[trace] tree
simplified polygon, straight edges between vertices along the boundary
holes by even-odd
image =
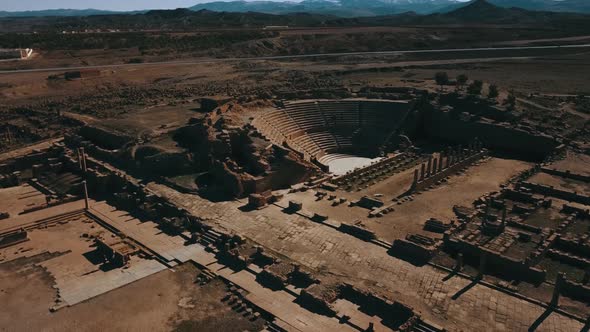
[[[493,99],[497,98],[499,96],[499,92],[498,87],[494,84],[493,84],[489,86],[488,93],[488,98]]]
[[[513,92],[512,90],[504,101],[504,105],[505,105],[510,109],[514,109],[516,106],[516,97]]]
[[[463,90],[462,89],[466,84],[468,80],[468,76],[465,74],[461,74],[456,77],[457,86],[459,90]]]
[[[481,93],[483,86],[483,82],[479,80],[476,80],[469,85],[467,89],[467,93],[471,95],[481,95]]]
[[[445,72],[437,72],[435,75],[435,80],[438,86],[439,85],[441,88],[441,92],[443,91],[443,87],[449,83],[449,78],[447,73]]]

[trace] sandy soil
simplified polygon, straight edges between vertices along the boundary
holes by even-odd
[[[261,329],[262,320],[252,323],[235,313],[220,300],[225,293],[225,285],[218,280],[204,286],[199,286],[193,282],[199,271],[192,265],[179,266],[175,271],[166,270],[78,305],[51,313],[47,309],[54,296],[55,290],[51,288],[52,281],[44,270],[26,261],[0,264],[0,300],[4,304],[0,316],[0,331],[104,331],[105,326],[109,326],[109,331],[230,331],[256,331]]]
[[[359,221],[372,230],[376,232],[377,236],[388,241],[404,237],[410,233],[418,233],[433,237],[440,237],[441,235],[423,230],[423,226],[427,219],[433,217],[447,222],[456,217],[453,211],[453,205],[471,206],[474,200],[486,193],[499,190],[501,184],[514,175],[532,166],[531,163],[517,160],[494,158],[468,169],[464,174],[451,176],[447,184],[435,188],[415,196],[414,200],[394,206],[395,211],[378,218],[368,218],[369,210],[361,207],[348,207],[348,202],[333,208],[332,202],[326,199],[317,201],[312,192],[290,194],[297,200],[302,202],[305,210],[326,214],[332,219],[349,223]],[[349,202],[356,200],[365,195],[373,196],[376,192],[383,195],[380,199],[387,204],[392,203],[392,199],[408,189],[412,181],[413,169],[400,173],[362,191],[350,193],[338,191],[335,196],[347,198]]]
[[[27,209],[46,205],[46,196],[31,186],[25,184],[20,186],[0,189],[0,202],[3,202],[0,212],[8,212],[11,216],[15,216]]]
[[[443,221],[449,221],[455,217],[452,207],[456,205],[471,206],[474,200],[486,193],[498,190],[501,184],[517,173],[530,167],[530,163],[516,160],[493,158],[488,161],[468,169],[463,175],[451,177],[447,184],[422,193],[418,199],[398,205],[394,212],[386,215],[382,218],[369,219],[365,222],[370,229],[375,230],[378,235],[388,240],[405,237],[407,233],[419,233],[436,237],[435,233],[427,232],[422,229],[426,220],[430,218],[436,218]]]
[[[590,185],[584,182],[566,178],[556,176],[541,172],[535,175],[527,181],[531,182],[555,187],[556,189],[577,192],[586,195],[590,195]]]
[[[568,156],[563,160],[558,161],[552,164],[551,167],[560,170],[564,171],[565,170],[569,170],[573,173],[586,175],[590,177],[590,155],[585,155],[572,153],[568,153]]]

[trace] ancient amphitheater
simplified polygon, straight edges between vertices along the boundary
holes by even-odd
[[[275,110],[259,116],[254,120],[253,125],[266,137],[273,143],[291,148],[299,152],[304,159],[326,167],[332,173],[341,174],[375,161],[383,154],[384,145],[392,137],[397,135],[411,107],[411,103],[407,101],[380,101],[364,99],[345,99],[343,100],[307,100],[287,102]]]

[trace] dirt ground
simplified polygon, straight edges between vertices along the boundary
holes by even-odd
[[[359,220],[369,229],[376,232],[377,236],[387,241],[402,238],[411,233],[420,233],[434,238],[441,235],[423,230],[424,223],[430,218],[435,218],[447,222],[455,218],[453,210],[453,205],[471,206],[474,200],[489,192],[500,190],[500,185],[516,174],[532,166],[529,162],[517,160],[492,157],[488,160],[469,168],[461,175],[452,175],[446,184],[415,195],[413,199],[394,206],[395,211],[387,214],[380,218],[367,218],[370,210],[360,207],[348,207],[346,203],[335,207],[331,206],[332,202],[327,200],[316,201],[315,196],[310,192],[298,193],[291,197],[302,202],[305,209],[314,212],[327,214],[331,219],[351,223]],[[372,195],[376,193],[383,195],[382,200],[387,204],[391,203],[392,199],[409,188],[412,180],[413,168],[407,171],[389,178],[360,192],[348,193],[339,191],[335,194],[339,197],[346,197],[349,201],[356,200],[365,195]]]
[[[544,173],[538,173],[529,179],[529,182],[555,187],[556,189],[561,190],[577,192],[583,195],[587,195],[590,194],[590,186],[586,182],[569,179],[556,176]]]
[[[573,173],[578,174],[586,175],[590,175],[590,156],[581,154],[569,153],[565,159],[558,161],[551,165],[551,167],[562,171],[569,170]]]
[[[199,270],[191,264],[180,266],[174,270],[166,270],[72,307],[62,309],[51,314],[47,308],[55,294],[50,276],[41,268],[34,266],[33,260],[20,260],[12,262],[0,264],[0,300],[3,304],[3,309],[0,313],[0,331],[103,331],[106,325],[112,331],[255,331],[262,329],[262,320],[253,323],[234,312],[220,300],[225,294],[225,284],[217,280],[203,286],[194,283]]]
[[[1,207],[0,212],[6,212],[13,216],[17,215],[25,210],[46,205],[46,200],[45,195],[29,185],[22,185],[9,188],[4,188],[0,190],[0,201],[4,203]]]
[[[474,53],[442,55],[437,54],[376,56],[330,58],[325,60],[247,61],[252,64],[245,67],[235,63],[193,64],[166,64],[136,67],[121,67],[102,70],[101,77],[73,81],[59,80],[48,80],[48,76],[54,74],[63,74],[64,71],[5,74],[0,75],[0,95],[10,100],[15,98],[24,99],[39,96],[64,96],[119,86],[137,85],[153,83],[184,84],[205,83],[209,81],[224,81],[240,78],[240,84],[258,77],[259,68],[251,67],[262,66],[266,72],[264,83],[258,80],[258,84],[278,83],[286,79],[286,70],[297,70],[327,73],[331,72],[338,73],[339,79],[345,82],[349,80],[358,81],[369,80],[373,83],[402,84],[401,79],[424,80],[431,80],[435,72],[443,70],[448,72],[451,78],[466,72],[470,78],[492,82],[507,90],[513,89],[533,92],[550,93],[590,93],[587,89],[587,78],[586,71],[580,69],[590,65],[590,54],[582,49],[564,54],[544,54],[540,51],[523,55],[507,54],[482,54]],[[461,59],[466,59],[466,63],[456,63]],[[380,72],[375,72],[372,68],[380,68]]]

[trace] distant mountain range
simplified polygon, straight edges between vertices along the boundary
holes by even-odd
[[[318,13],[300,12],[281,14],[274,14],[255,12],[236,12],[182,9],[168,10],[154,10],[143,13],[105,15],[50,17],[30,17],[4,18],[0,19],[0,32],[10,32],[35,31],[39,32],[76,31],[91,29],[148,30],[154,29],[167,30],[189,30],[197,28],[255,28],[269,26],[310,27],[346,27],[369,26],[430,26],[481,25],[504,25],[543,28],[570,32],[574,34],[587,34],[590,29],[590,14],[562,12],[535,11],[512,7],[508,8],[498,6],[488,2],[494,0],[474,0],[453,10],[427,14],[418,14],[414,12],[407,12],[374,16],[342,17]]]
[[[369,17],[341,18],[337,21],[341,24],[349,26],[356,25],[360,26],[367,25],[387,26],[404,25],[477,25],[481,24],[523,26],[530,26],[565,29],[579,33],[583,31],[590,31],[590,15],[582,13],[536,11],[513,7],[507,8],[492,4],[493,0],[475,0],[448,11],[422,15],[410,12],[388,15]]]
[[[360,17],[389,15],[410,12],[421,14],[446,13],[468,5],[469,3],[453,0],[304,0],[300,2],[283,2],[262,0],[260,1],[218,1],[200,4],[187,8],[194,11],[205,10],[221,12],[257,12],[271,14],[284,14],[302,12],[342,17]],[[487,0],[492,4],[506,8],[515,7],[535,11],[574,12],[583,13],[590,13],[590,0]],[[51,10],[14,12],[0,11],[0,17],[9,17],[80,16],[124,14],[144,13],[148,10],[129,12],[119,12],[90,9],[79,10],[67,9],[55,9]]]
[[[469,4],[470,2],[455,0],[306,0],[299,2],[253,1],[219,1],[199,4],[189,8],[193,10],[205,10],[235,12],[246,12],[251,11],[275,14],[282,14],[296,12],[305,12],[346,17],[375,16],[413,12],[419,14],[428,14],[449,12]],[[573,12],[590,13],[590,0],[487,0],[492,4],[502,7],[509,8],[513,7],[537,11]]]
[[[225,2],[221,1],[199,4],[189,8],[192,10],[201,10],[203,9],[215,11],[238,12],[246,12],[250,11],[277,14],[283,14],[295,12],[304,12],[345,17],[375,16],[380,15],[396,14],[406,12],[413,12],[421,14],[427,14],[446,10],[452,6],[462,6],[466,3],[455,0],[305,0],[300,2],[251,1],[235,1]]]

